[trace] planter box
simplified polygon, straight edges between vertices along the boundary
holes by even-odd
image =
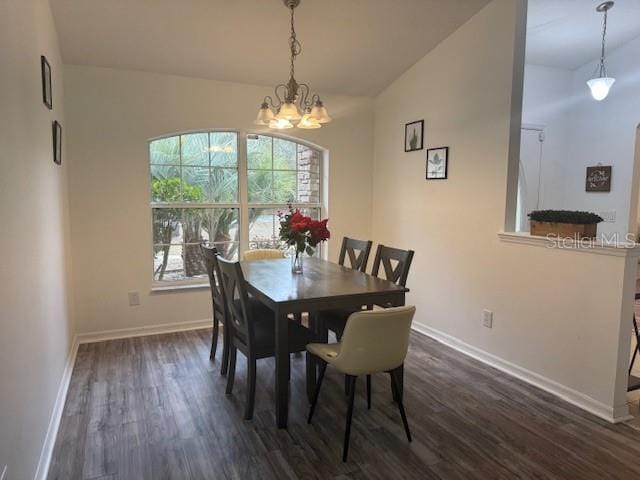
[[[552,236],[564,238],[593,238],[596,236],[597,228],[597,224],[579,224],[559,223],[532,221],[530,223],[530,234],[537,236]]]

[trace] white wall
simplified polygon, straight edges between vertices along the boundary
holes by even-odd
[[[16,480],[34,478],[43,444],[70,347],[72,328],[68,297],[67,213],[66,180],[68,165],[65,157],[61,168],[52,162],[52,121],[56,118],[67,132],[63,109],[62,66],[48,2],[43,0],[0,2],[0,111],[0,161],[3,169],[0,178],[0,205],[2,221],[0,283],[0,304],[2,308],[0,323],[0,470],[8,463],[7,478]],[[48,110],[42,102],[40,63],[40,54],[47,56],[53,72],[53,111]]]
[[[635,144],[635,131],[640,121],[640,37],[607,54],[607,72],[617,79],[607,99],[599,103],[593,100],[585,83],[588,79],[592,78],[596,62],[592,62],[575,71],[573,77],[573,94],[571,146],[570,155],[572,160],[565,171],[566,207],[573,209],[584,209],[594,211],[617,210],[616,223],[601,223],[598,230],[604,233],[627,233],[630,218],[631,190]],[[585,170],[587,166],[595,165],[599,162],[605,165],[613,165],[611,193],[593,193],[585,192]]]
[[[538,383],[610,419],[626,414],[624,388],[626,363],[618,347],[621,333],[627,332],[631,311],[631,291],[622,289],[631,264],[626,258],[500,242],[497,233],[504,227],[510,148],[510,128],[519,129],[519,118],[511,118],[520,87],[513,79],[516,27],[524,29],[524,17],[518,14],[521,1],[494,0],[384,91],[375,102],[375,127],[373,228],[375,241],[417,251],[407,285],[413,290],[407,300],[418,307],[417,324],[423,330]],[[449,180],[425,181],[425,152],[403,153],[403,123],[424,117],[426,147],[450,146]],[[481,325],[482,309],[494,311],[494,328],[489,330]]]
[[[568,160],[569,150],[568,138],[570,131],[569,115],[570,111],[570,100],[572,89],[572,74],[570,70],[527,64],[525,68],[522,117],[523,124],[532,124],[544,126],[544,133],[540,195],[540,209],[557,209],[562,208],[564,201],[564,167]]]
[[[70,178],[70,194],[74,264],[75,296],[79,333],[207,319],[212,316],[209,291],[150,295],[152,267],[151,211],[149,206],[148,153],[147,139],[177,131],[212,128],[254,129],[253,117],[264,95],[271,94],[271,88],[129,71],[75,66],[66,66],[65,71],[65,86],[71,94],[66,97]],[[329,225],[334,239],[330,244],[330,257],[335,259],[343,234],[367,239],[371,233],[371,172],[373,116],[373,101],[365,98],[322,95],[335,120],[324,128],[314,131],[290,130],[285,133],[303,138],[329,149]],[[142,304],[138,307],[128,307],[127,291],[140,290]]]

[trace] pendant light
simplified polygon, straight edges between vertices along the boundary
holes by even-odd
[[[321,124],[329,123],[331,119],[318,94],[310,94],[310,87],[306,84],[297,82],[294,75],[295,71],[295,59],[301,52],[301,45],[296,36],[294,21],[294,10],[300,4],[300,0],[283,0],[285,5],[290,11],[290,21],[291,31],[289,40],[290,54],[290,80],[285,84],[279,84],[274,88],[275,99],[270,96],[265,97],[257,114],[254,124],[265,126],[276,129],[284,129],[293,128],[293,122],[298,122],[296,126],[303,129],[314,129],[321,128]]]
[[[614,5],[614,1],[607,1],[597,6],[596,11],[603,14],[603,25],[600,62],[593,79],[586,82],[591,92],[592,97],[597,101],[603,101],[608,95],[610,90],[616,79],[607,76],[605,68],[605,44],[607,25],[607,18],[608,12]]]

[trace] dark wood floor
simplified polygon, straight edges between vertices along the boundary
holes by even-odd
[[[329,368],[313,427],[305,423],[308,408],[304,385],[304,357],[293,357],[289,431],[275,429],[273,398],[273,361],[259,361],[255,419],[243,421],[245,357],[240,357],[234,396],[224,396],[225,379],[219,375],[219,363],[208,362],[209,330],[194,331],[81,345],[50,469],[49,479],[137,479],[376,479],[407,478],[474,479],[551,478],[574,479],[638,479],[640,475],[640,433],[624,425],[610,425],[560,400],[490,368],[418,334],[413,334],[405,372],[405,402],[415,441],[408,445],[385,376],[374,376],[373,410],[367,412],[362,380],[359,385],[348,464],[340,462],[345,409],[342,378]]]

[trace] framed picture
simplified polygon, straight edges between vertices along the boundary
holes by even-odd
[[[424,120],[419,120],[405,125],[405,152],[409,152],[413,151],[422,150],[423,148]]]
[[[603,166],[599,165],[597,166],[587,167],[586,172],[586,192],[611,192],[611,184],[612,166]]]
[[[41,56],[41,68],[42,86],[43,102],[51,111],[52,107],[52,87],[51,72],[51,68],[45,56]]]
[[[53,148],[53,155],[54,163],[61,165],[62,159],[62,127],[58,121],[54,121],[52,126]]]
[[[426,180],[437,179],[447,179],[448,169],[448,157],[449,147],[438,147],[438,148],[427,149],[426,174]]]

